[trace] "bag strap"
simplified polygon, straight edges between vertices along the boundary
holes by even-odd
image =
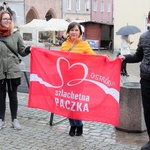
[[[71,46],[69,50],[67,51],[70,52],[77,44],[81,41],[78,42]]]
[[[4,41],[0,36],[0,41],[4,43],[8,48],[11,52],[19,58],[20,57],[16,54],[18,53],[14,53],[16,52],[8,45],[6,41]]]

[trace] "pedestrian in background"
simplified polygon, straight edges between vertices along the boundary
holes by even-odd
[[[129,35],[125,35],[121,36],[121,49],[120,54],[122,55],[131,54],[130,49],[130,45],[134,42],[130,42],[129,37]],[[126,62],[123,61],[121,67],[121,75],[125,76],[129,76],[127,72],[127,67]]]
[[[0,6],[0,11],[4,10],[8,11],[12,16],[13,14],[13,13],[10,7],[9,7],[7,2],[3,2],[3,6]]]
[[[140,149],[143,150],[150,150],[150,30],[147,31],[141,35],[139,40],[138,47],[135,53],[131,55],[132,54],[121,56],[120,56],[124,61],[122,62],[130,63],[134,63],[141,62],[140,69],[140,73],[141,81],[140,79],[141,86],[142,100],[144,112],[144,116],[147,129],[147,131],[149,139],[148,143],[147,143]],[[150,18],[150,13],[149,11],[148,18],[149,20]]]
[[[20,84],[21,76],[22,74],[19,62],[17,55],[25,56],[29,54],[30,52],[30,47],[25,47],[23,41],[23,40],[19,32],[15,30],[13,25],[12,16],[8,11],[1,11],[0,14],[0,129],[2,129],[5,125],[5,121],[6,101],[6,85],[7,87],[11,114],[12,126],[15,129],[21,129],[21,126],[18,121],[17,118],[18,101],[17,96],[17,88]]]
[[[147,23],[150,23],[150,11],[148,14]]]
[[[80,24],[76,22],[71,22],[73,23],[70,23],[67,30],[68,38],[63,42],[61,47],[60,50],[64,52],[74,52],[84,54],[95,54],[95,53],[92,49],[88,43],[88,42],[82,40],[82,31],[81,26]],[[69,135],[72,136],[79,136],[83,134],[83,124],[81,120],[77,120],[69,118],[70,126],[71,126],[70,128]]]

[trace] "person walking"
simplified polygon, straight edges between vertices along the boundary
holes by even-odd
[[[123,59],[123,62],[130,63],[134,63],[141,62],[140,67],[140,74],[141,80],[140,78],[141,89],[142,99],[144,114],[145,122],[149,139],[148,143],[141,147],[141,150],[150,150],[150,28],[149,30],[145,32],[141,35],[139,40],[138,47],[135,53],[131,55],[131,54],[121,56],[119,57]],[[150,11],[148,14],[148,19],[150,19]]]
[[[88,42],[82,40],[82,31],[81,26],[80,24],[76,22],[73,22],[68,25],[68,27],[67,32],[68,36],[66,40],[66,41],[63,42],[61,47],[60,48],[61,51],[66,52],[74,52],[84,54],[94,54],[94,55],[96,54],[92,49],[88,43]],[[83,133],[83,124],[81,120],[77,120],[69,118],[70,126],[71,126],[70,128],[69,135],[72,136],[81,136]]]
[[[129,35],[125,35],[121,36],[121,49],[120,54],[122,55],[131,54],[130,49],[130,45],[134,42],[130,42],[129,37]],[[129,77],[127,76],[129,76],[127,72],[127,67],[126,62],[122,62],[121,69],[121,75]]]
[[[7,2],[3,2],[3,6],[0,6],[0,11],[7,10],[12,16],[13,14],[13,13],[10,7],[9,7]]]
[[[1,129],[6,126],[5,125],[5,121],[6,101],[6,85],[7,87],[11,114],[12,126],[15,129],[21,129],[21,126],[18,121],[17,118],[18,101],[17,96],[17,88],[20,84],[21,77],[22,73],[20,67],[19,60],[17,56],[18,54],[22,56],[27,56],[30,52],[30,46],[26,47],[24,45],[23,40],[19,32],[15,30],[15,32],[13,26],[12,15],[7,11],[1,11],[0,14],[0,129]]]

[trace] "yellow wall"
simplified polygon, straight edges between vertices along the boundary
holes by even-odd
[[[141,34],[146,31],[146,22],[145,18],[150,10],[150,0],[114,0],[114,49],[117,50],[120,48],[120,36],[118,35],[116,35],[116,33],[122,26],[131,25],[135,25],[141,29],[141,32],[133,35],[130,35],[130,40],[135,42],[131,45],[131,49],[135,49],[137,48],[138,40]]]

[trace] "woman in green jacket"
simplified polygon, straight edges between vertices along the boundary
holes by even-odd
[[[5,125],[5,120],[6,100],[6,84],[8,88],[8,94],[10,106],[11,115],[12,123],[12,127],[15,129],[21,129],[21,127],[17,119],[18,100],[17,97],[17,88],[20,84],[21,76],[21,70],[19,62],[17,55],[25,56],[29,54],[30,52],[30,47],[25,47],[21,36],[18,31],[14,31],[13,23],[11,14],[7,11],[1,11],[0,14],[0,129],[2,129]],[[12,48],[13,52],[10,50]]]

